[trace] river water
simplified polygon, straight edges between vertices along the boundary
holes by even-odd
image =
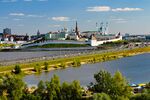
[[[94,74],[98,72],[100,70],[106,70],[113,74],[118,70],[122,72],[122,73],[127,79],[130,83],[134,83],[136,84],[140,83],[149,82],[150,80],[150,54],[146,53],[147,54],[135,55],[137,56],[123,58],[111,61],[104,62],[92,64],[87,64],[80,66],[82,67],[76,68],[71,67],[64,69],[60,69],[51,71],[46,73],[44,72],[39,75],[34,74],[25,76],[23,79],[29,86],[37,85],[40,80],[47,81],[45,80],[50,80],[53,75],[55,74],[59,76],[62,83],[64,81],[70,82],[74,80],[79,80],[82,86],[90,85],[89,84],[90,82],[94,82],[94,77],[93,79]]]

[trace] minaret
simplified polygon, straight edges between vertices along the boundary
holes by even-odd
[[[108,34],[108,22],[106,22],[105,32],[104,33],[105,35]]]
[[[96,21],[96,28],[97,32],[99,32],[98,23]]]
[[[102,36],[103,34],[103,22],[101,22],[100,25],[99,31]]]
[[[76,20],[76,24],[75,31],[76,35],[80,38],[80,35],[77,22]]]
[[[37,36],[40,36],[40,31],[38,29]]]

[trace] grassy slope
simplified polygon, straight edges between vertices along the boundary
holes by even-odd
[[[76,47],[86,47],[90,45],[84,44],[45,44],[47,45],[37,46],[32,46],[36,48],[36,47],[39,48],[63,48]]]

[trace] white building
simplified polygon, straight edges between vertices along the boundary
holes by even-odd
[[[107,42],[113,42],[122,40],[122,36],[119,34],[121,33],[117,34],[116,36],[109,36],[109,34],[107,39],[106,37],[102,40],[101,38],[100,40],[96,38],[96,37],[93,33],[93,36],[92,34],[89,41],[91,46],[97,46]]]

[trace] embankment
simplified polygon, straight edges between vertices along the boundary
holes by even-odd
[[[41,71],[45,71],[44,68],[45,67],[44,63],[46,62],[48,66],[48,67],[47,71],[56,69],[61,68],[65,68],[71,66],[75,67],[80,66],[80,64],[94,63],[98,62],[102,62],[112,60],[118,59],[124,57],[134,56],[135,55],[145,53],[149,53],[150,51],[150,47],[144,47],[142,48],[137,48],[128,50],[112,51],[113,52],[99,53],[93,54],[81,55],[70,57],[61,58],[53,59],[49,60],[39,61],[28,63],[18,64],[21,68],[22,71],[26,74],[30,74],[35,73],[34,68],[36,65],[40,66]],[[0,73],[2,74],[11,72],[14,68],[15,65],[10,65],[12,66],[1,66],[0,69]]]

